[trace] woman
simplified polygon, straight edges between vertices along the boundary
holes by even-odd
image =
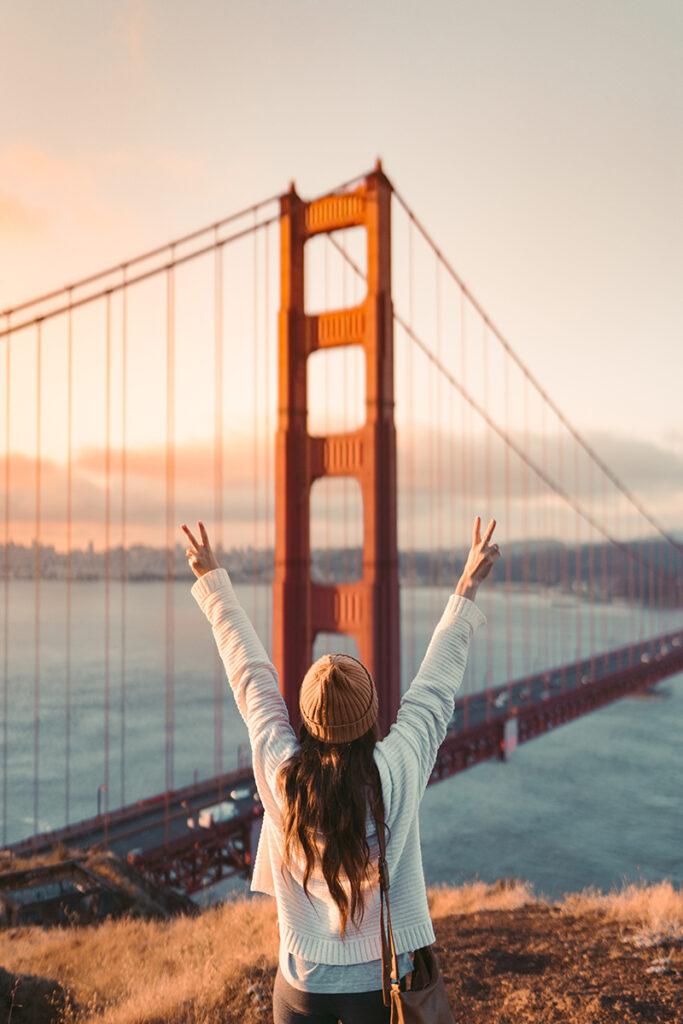
[[[465,568],[432,637],[419,672],[402,699],[397,718],[387,737],[381,740],[377,722],[377,694],[371,676],[362,663],[347,655],[325,655],[312,665],[302,682],[299,698],[302,724],[297,740],[279,689],[277,673],[235,596],[227,571],[218,566],[203,524],[199,522],[199,540],[183,525],[189,544],[186,553],[197,580],[191,591],[209,620],[251,742],[254,776],[265,811],[251,888],[276,897],[280,938],[279,964],[274,987],[274,1024],[379,1024],[390,1020],[382,995],[376,820],[384,822],[391,893],[392,926],[402,979],[412,969],[411,951],[434,941],[421,862],[417,811],[453,712],[454,697],[462,681],[470,639],[485,619],[472,600],[500,554],[497,544],[490,543],[496,521],[491,521],[482,539],[477,516]]]

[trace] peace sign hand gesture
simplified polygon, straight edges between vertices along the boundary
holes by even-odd
[[[186,549],[186,553],[191,569],[198,579],[206,573],[220,567],[209,543],[208,535],[203,523],[199,520],[198,527],[202,542],[198,542],[187,526],[182,523],[182,528],[191,546]]]
[[[495,562],[501,555],[498,545],[489,543],[496,525],[496,520],[491,520],[482,539],[480,531],[481,520],[477,515],[473,527],[472,544],[460,579],[454,593],[474,601],[479,585],[489,574]]]

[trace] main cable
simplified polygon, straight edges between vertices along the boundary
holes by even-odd
[[[450,275],[463,291],[471,305],[480,315],[506,352],[513,360],[528,380],[548,404],[562,424],[617,488],[657,532],[683,555],[683,546],[662,527],[609,468],[556,405],[481,306],[443,254],[402,196],[392,184],[392,192],[410,219],[418,229],[427,243],[435,252]]]

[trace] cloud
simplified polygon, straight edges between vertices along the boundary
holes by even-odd
[[[670,447],[664,448],[647,441],[603,433],[589,436],[589,441],[600,457],[622,482],[646,504],[654,495],[680,495],[683,491],[683,438],[678,437],[678,452]]]
[[[539,479],[534,471],[526,467],[522,458],[512,450],[506,458],[506,446],[500,438],[491,434],[462,438],[441,432],[423,429],[414,432],[407,442],[399,443],[399,474],[407,482],[413,482],[417,491],[428,492],[433,480],[449,485],[453,479],[459,489],[466,488],[477,498],[491,497],[497,500],[508,494],[515,500],[538,492]],[[585,439],[601,460],[632,494],[646,505],[657,497],[683,497],[683,454],[639,439],[605,434],[594,434]],[[565,492],[580,499],[592,498],[601,502],[604,475],[583,450],[579,448],[577,481],[576,476],[576,442],[568,437],[513,434],[512,440],[517,448]],[[607,494],[613,494],[613,485],[608,483]],[[550,489],[544,484],[539,485],[545,490]]]
[[[28,222],[37,241],[42,241],[41,251],[36,250],[31,267],[31,277],[40,276],[42,249],[49,255],[50,247],[62,243],[62,274],[68,274],[69,260],[96,235],[108,234],[116,241],[134,227],[134,222],[124,203],[115,200],[103,175],[101,161],[95,158],[73,156],[68,158],[57,155],[23,140],[18,140],[0,149],[0,185],[4,195],[11,199],[9,212]],[[2,243],[6,238],[0,238],[0,254],[6,258],[7,268],[3,270],[4,286],[9,289],[14,276],[22,280],[22,267],[15,265],[13,254],[2,250]],[[54,266],[50,262],[51,284],[55,285]],[[68,246],[63,245],[64,238],[69,240]],[[23,276],[29,274],[26,267]]]
[[[72,540],[77,547],[93,537],[100,544],[104,533],[107,502],[112,533],[120,529],[122,506],[122,453],[116,449],[110,452],[108,500],[107,490],[106,453],[101,449],[89,449],[74,454],[71,469],[71,519],[84,534]],[[165,543],[167,469],[165,448],[157,447],[126,452],[126,519],[129,542]],[[234,438],[225,446],[223,466],[223,498],[224,520],[236,534],[233,543],[250,543],[254,537],[254,520],[266,517],[266,488],[262,479],[258,486],[258,506],[255,501],[252,448],[248,439]],[[214,455],[212,445],[207,443],[177,446],[173,465],[175,490],[174,517],[177,523],[213,516],[214,506]],[[23,454],[11,453],[9,462],[10,484],[9,520],[11,536],[24,542],[34,536],[38,495],[36,460]],[[40,506],[41,532],[51,536],[61,534],[56,543],[62,546],[67,514],[68,466],[63,463],[44,458],[40,465]],[[4,487],[6,460],[4,454],[0,459],[0,508],[5,509]],[[259,452],[259,467],[264,467],[264,452]],[[269,510],[272,516],[272,484]]]
[[[27,237],[32,237],[40,233],[48,223],[49,219],[44,210],[29,205],[18,197],[5,192],[0,191],[0,236],[6,240]]]
[[[677,431],[670,431],[664,434],[662,439],[666,445],[676,449],[683,454],[683,432]]]
[[[0,148],[0,307],[4,308],[125,259],[140,248],[149,248],[166,239],[168,214],[168,199],[179,192],[193,197],[218,193],[219,171],[205,156],[149,143],[138,146],[118,145],[96,152],[63,156],[20,139]],[[19,255],[13,242],[20,232],[28,242]],[[55,251],[60,253],[56,271]]]
[[[443,543],[447,543],[453,528],[459,535],[471,510],[502,516],[506,504],[515,521],[513,533],[531,527],[538,507],[562,507],[562,502],[540,486],[515,455],[506,462],[503,444],[477,438],[462,442],[425,430],[412,433],[409,443],[399,442],[399,521],[402,544],[407,542],[410,520],[415,544],[422,545],[434,534],[435,515],[455,514],[458,524],[444,524]],[[250,434],[226,437],[223,454],[223,527],[225,543],[246,544],[254,542],[255,520],[261,544],[265,544],[266,526],[274,517],[274,448],[266,452],[262,438],[255,454]],[[601,457],[650,512],[676,530],[683,522],[683,456],[636,439],[597,435],[590,439]],[[167,464],[164,446],[127,451],[125,481],[128,542],[165,543]],[[177,522],[214,517],[214,445],[209,441],[177,446],[173,461],[174,517]],[[99,543],[103,535],[107,500],[106,453],[100,447],[77,451],[72,462],[72,519]],[[312,528],[316,544],[358,543],[361,506],[356,483],[345,489],[342,480],[320,481],[314,491]],[[529,458],[545,463],[547,471],[600,522],[605,509],[613,519],[613,487],[604,492],[600,471],[582,472],[575,493],[572,458],[566,453],[559,476],[558,438],[523,438]],[[10,520],[16,535],[29,536],[34,530],[37,492],[35,459],[15,453],[10,458]],[[63,531],[66,515],[67,465],[50,460],[42,460],[40,476],[40,499],[42,528]],[[109,504],[111,531],[121,530],[122,452],[114,448],[110,453]],[[636,533],[649,532],[646,522],[623,506],[620,525]],[[3,505],[4,458],[0,456],[0,509]]]
[[[0,150],[0,177],[16,191],[35,196],[46,195],[58,189],[63,194],[68,193],[73,197],[91,189],[94,183],[92,170],[87,160],[75,158],[63,158],[50,153],[46,150],[19,139]]]

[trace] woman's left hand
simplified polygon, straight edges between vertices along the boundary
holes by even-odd
[[[186,549],[186,553],[190,567],[197,578],[220,567],[212,550],[206,530],[203,523],[199,520],[198,527],[201,539],[201,543],[197,541],[187,526],[182,523],[182,528],[191,546]]]

